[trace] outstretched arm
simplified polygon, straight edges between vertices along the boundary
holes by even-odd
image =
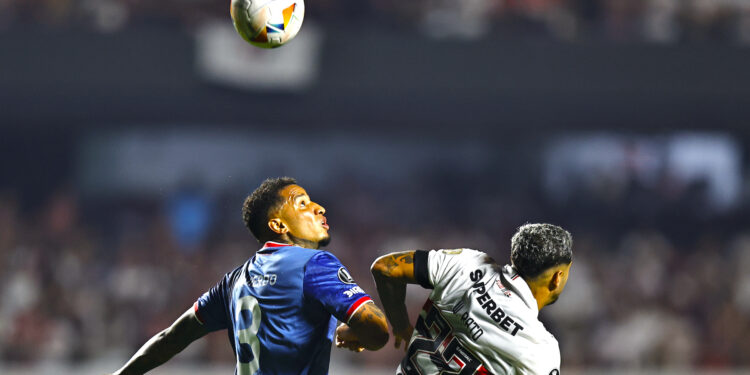
[[[375,261],[370,268],[374,278],[379,296],[387,317],[392,326],[395,339],[395,347],[398,348],[403,340],[405,348],[410,339],[413,329],[409,319],[405,302],[406,285],[410,283],[417,283],[414,270],[414,251],[392,253],[382,256]]]
[[[200,323],[195,315],[193,308],[187,311],[169,327],[154,336],[140,348],[126,364],[113,375],[141,375],[164,363],[188,346],[190,343],[202,337],[208,333],[204,326]]]

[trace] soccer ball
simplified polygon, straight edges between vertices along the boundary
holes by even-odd
[[[246,41],[255,46],[263,48],[276,48],[283,45],[295,37],[303,22],[305,8],[303,0],[231,0],[231,15],[236,30]]]

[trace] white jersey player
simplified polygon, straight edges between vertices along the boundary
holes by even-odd
[[[566,283],[572,259],[570,234],[562,228],[547,224],[531,224],[521,227],[512,240],[511,265],[501,266],[483,252],[465,249],[393,253],[379,258],[373,265],[372,269],[385,312],[393,327],[397,348],[402,340],[410,339],[406,354],[396,372],[400,375],[454,374],[459,375],[482,374],[525,374],[554,375],[560,373],[560,355],[558,343],[538,319],[538,310],[556,300]],[[426,288],[433,289],[414,327],[409,324],[404,299],[406,283],[417,283]]]

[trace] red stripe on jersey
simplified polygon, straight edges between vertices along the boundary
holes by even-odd
[[[459,368],[463,368],[464,367],[464,363],[459,359],[455,357],[452,359],[458,364]]]
[[[279,243],[277,242],[269,241],[264,244],[263,248],[276,248],[288,246],[292,246],[289,244]]]
[[[351,313],[352,315],[362,304],[372,300],[369,296],[365,296],[358,299],[358,300],[353,303],[347,311],[346,316],[347,320],[351,317]]]
[[[480,366],[478,370],[473,374],[477,375],[492,375],[484,366]]]
[[[201,324],[204,324],[204,320],[201,317],[199,311],[199,306],[197,300],[194,304],[194,312],[197,319]]]

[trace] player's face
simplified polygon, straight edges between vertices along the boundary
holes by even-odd
[[[320,205],[312,201],[305,190],[301,186],[295,185],[287,185],[279,193],[285,201],[278,211],[278,216],[286,228],[288,234],[292,240],[300,240],[309,243],[315,247],[324,246],[329,242],[330,238],[328,231],[329,227],[324,215],[325,209]]]

